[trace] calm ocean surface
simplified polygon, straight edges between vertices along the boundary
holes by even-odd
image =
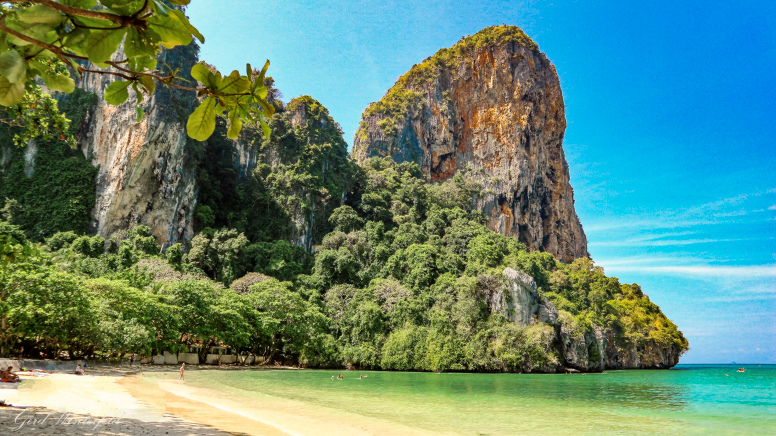
[[[221,396],[239,400],[248,408],[274,401],[288,401],[320,413],[335,414],[343,412],[381,420],[432,432],[466,434],[625,434],[633,435],[734,434],[776,435],[776,365],[745,365],[746,373],[736,373],[736,366],[710,365],[680,365],[674,369],[659,371],[607,371],[601,374],[554,375],[415,373],[363,371],[291,370],[263,371],[191,371],[186,374],[186,385],[207,390],[216,399]],[[330,380],[331,375],[343,374],[345,381]],[[357,379],[362,374],[369,375],[365,380]]]

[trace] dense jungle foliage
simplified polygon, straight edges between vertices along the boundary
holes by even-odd
[[[310,252],[314,242],[318,242],[332,229],[327,218],[350,188],[355,167],[348,159],[347,148],[339,124],[334,121],[325,107],[309,96],[296,97],[285,106],[269,78],[268,86],[272,91],[269,98],[276,108],[276,115],[268,122],[273,133],[267,138],[260,129],[246,125],[241,139],[252,153],[258,153],[258,165],[245,174],[238,174],[235,163],[240,161],[233,143],[226,137],[227,123],[219,118],[215,133],[207,142],[189,144],[191,160],[197,169],[198,200],[199,205],[195,215],[196,230],[228,227],[243,233],[252,241],[273,244],[277,240],[293,240]]]
[[[56,138],[52,139],[38,139],[23,148],[16,147],[11,139],[17,129],[0,123],[0,193],[0,199],[6,199],[5,205],[1,213],[8,222],[19,225],[33,241],[41,241],[59,231],[72,231],[83,233],[87,232],[91,212],[96,198],[96,177],[98,172],[79,150],[71,149],[67,143]],[[97,101],[97,95],[78,88],[61,101],[60,108],[70,120],[70,133],[76,135],[93,110]]]
[[[238,353],[252,353],[266,360],[306,366],[343,366],[407,370],[529,371],[560,363],[553,326],[542,324],[520,327],[489,307],[489,296],[504,286],[503,269],[508,266],[529,273],[536,281],[540,295],[557,306],[560,318],[582,333],[595,324],[615,331],[617,345],[642,347],[647,341],[685,351],[688,341],[636,285],[624,285],[606,275],[587,258],[563,265],[547,253],[528,252],[523,244],[488,230],[480,213],[469,208],[473,188],[459,178],[433,184],[423,181],[417,165],[375,158],[362,168],[355,168],[353,191],[345,204],[334,209],[328,218],[332,231],[325,235],[313,256],[282,239],[271,241],[250,238],[233,228],[208,229],[196,235],[187,248],[176,243],[160,255],[157,242],[144,225],[112,236],[107,240],[64,231],[53,235],[42,244],[30,244],[22,230],[10,223],[0,223],[0,299],[2,307],[1,354],[17,354],[23,345],[26,355],[55,357],[65,352],[71,357],[186,350],[192,347],[204,355],[210,346],[227,345]]]

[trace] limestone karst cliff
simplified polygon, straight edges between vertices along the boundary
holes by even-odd
[[[566,262],[587,255],[587,240],[574,208],[574,199],[562,145],[566,126],[563,97],[555,68],[532,40],[514,25],[487,28],[428,58],[401,77],[380,101],[367,107],[354,140],[353,157],[359,163],[372,156],[391,156],[396,162],[413,161],[419,164],[427,178],[441,181],[460,173],[481,190],[472,205],[490,218],[489,227],[494,231],[517,238],[531,249],[549,252]]]
[[[219,120],[216,133],[203,144],[186,137],[185,126],[186,118],[195,105],[197,98],[193,94],[163,87],[144,101],[145,116],[140,122],[136,121],[134,92],[127,102],[119,106],[108,105],[101,96],[113,77],[86,73],[79,82],[80,87],[96,95],[97,103],[87,108],[84,119],[78,121],[79,150],[98,169],[95,200],[88,231],[106,237],[139,224],[147,225],[163,246],[192,238],[195,231],[208,226],[237,228],[256,240],[284,239],[310,250],[328,229],[327,213],[337,206],[349,182],[347,147],[339,127],[320,103],[307,96],[291,100],[287,106],[270,96],[279,113],[271,122],[274,134],[271,139],[264,138],[259,129],[247,125],[239,139],[235,141],[225,138],[225,120]],[[184,77],[198,59],[196,44],[164,52],[159,63],[180,69]],[[213,221],[197,220],[198,212],[213,215]]]
[[[173,104],[183,105],[184,110],[190,108],[193,100],[174,90],[163,89],[151,96],[144,104],[146,114],[140,122],[136,121],[134,92],[127,102],[119,106],[108,105],[102,97],[104,90],[114,79],[110,76],[85,73],[79,82],[83,88],[97,94],[97,104],[83,123],[79,137],[79,147],[87,158],[99,169],[97,180],[97,200],[91,215],[90,231],[106,238],[117,231],[141,224],[149,226],[158,240],[165,244],[193,236],[192,216],[197,200],[194,168],[187,164],[187,139],[185,131],[185,118],[174,112]],[[196,51],[189,47],[182,47],[162,54],[162,60],[186,70],[196,62]]]

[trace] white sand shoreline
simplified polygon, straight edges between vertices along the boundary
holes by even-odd
[[[41,409],[21,409],[10,407],[0,407],[0,434],[9,435],[75,435],[106,434],[130,436],[156,434],[181,435],[199,434],[208,435],[221,435],[234,434],[186,420],[134,397],[121,382],[125,376],[120,374],[106,374],[98,372],[85,376],[58,373],[36,378],[22,376],[24,381],[14,389],[5,386],[0,392],[0,399],[11,405],[26,407],[45,407]]]
[[[117,435],[182,434],[224,435],[229,434],[274,435],[304,435],[337,434],[360,435],[393,434],[426,435],[431,432],[387,420],[270,396],[253,398],[249,401],[177,381],[174,368],[145,367],[131,370],[110,368],[91,370],[87,377],[59,373],[27,381],[16,389],[0,390],[0,398],[10,404],[22,406],[42,406],[46,409],[22,409],[0,408],[0,434],[38,435],[71,434],[113,434]],[[142,377],[141,370],[147,374],[160,373],[168,377]]]

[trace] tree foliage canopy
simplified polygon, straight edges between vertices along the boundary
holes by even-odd
[[[236,139],[245,123],[259,123],[268,135],[269,129],[264,120],[274,114],[274,107],[267,102],[267,88],[264,83],[269,60],[260,71],[247,64],[245,76],[236,70],[226,75],[203,63],[195,64],[190,74],[199,84],[186,83],[177,70],[166,70],[156,62],[161,50],[189,44],[195,38],[204,43],[204,38],[183,13],[182,7],[188,4],[189,0],[33,0],[3,2],[0,6],[0,105],[6,106],[10,124],[26,126],[26,133],[19,136],[18,141],[67,129],[67,121],[58,112],[55,104],[47,94],[41,93],[37,80],[41,80],[49,90],[72,93],[76,85],[69,72],[112,75],[117,79],[107,87],[104,96],[106,102],[116,105],[126,102],[131,89],[136,95],[137,120],[142,120],[143,112],[140,103],[160,85],[194,92],[203,100],[188,118],[187,135],[199,141],[207,139],[214,132],[216,116],[226,113],[229,122],[228,137]]]
[[[179,244],[162,254],[148,227],[140,226],[108,238],[80,236],[73,232],[58,233],[46,240],[46,246],[35,250],[18,227],[0,221],[0,299],[4,314],[0,342],[5,353],[19,345],[53,355],[64,350],[76,357],[98,351],[106,353],[173,351],[226,345],[241,353],[253,353],[266,359],[310,366],[355,365],[360,367],[402,370],[534,371],[564,363],[557,341],[556,326],[577,341],[591,335],[597,327],[611,333],[611,346],[640,353],[653,345],[678,355],[689,347],[686,338],[636,284],[622,284],[586,258],[565,265],[546,252],[529,252],[519,241],[488,231],[481,214],[468,206],[474,190],[460,177],[432,185],[421,179],[416,163],[395,164],[388,159],[372,159],[355,173],[356,184],[345,203],[327,214],[332,230],[324,236],[313,256],[283,240],[253,241],[237,229],[205,229],[191,241],[186,254]],[[506,290],[503,272],[508,267],[528,273],[536,282],[539,298],[552,303],[558,311],[558,324],[518,325],[492,303]],[[604,356],[593,346],[586,351],[589,360],[600,361]]]

